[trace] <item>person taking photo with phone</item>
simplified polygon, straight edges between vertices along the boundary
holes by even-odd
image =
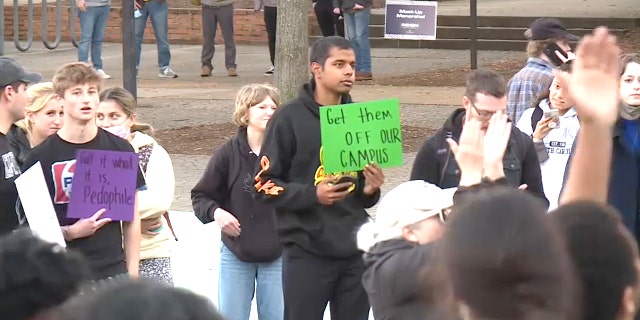
[[[562,187],[565,168],[572,150],[572,146],[580,127],[580,123],[576,111],[573,107],[573,102],[567,91],[567,88],[563,87],[558,79],[554,78],[551,85],[538,100],[534,107],[525,110],[516,127],[524,133],[531,136],[540,162],[542,179],[545,195],[550,203],[549,210],[555,209],[558,205],[559,194]],[[570,64],[564,64],[559,68],[563,71],[570,72]]]
[[[580,39],[568,31],[560,21],[554,18],[539,18],[532,23],[524,35],[528,39],[527,50],[528,59],[526,65],[509,80],[508,87],[508,97],[507,114],[513,122],[517,123],[525,110],[531,107],[533,102],[550,86],[553,79],[552,69],[561,65],[573,56],[569,42]]]

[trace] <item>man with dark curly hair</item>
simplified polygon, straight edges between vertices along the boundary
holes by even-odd
[[[55,308],[77,293],[83,282],[88,279],[89,271],[87,264],[81,256],[58,245],[44,241],[37,237],[27,229],[22,229],[0,238],[0,319],[7,320],[44,320],[53,319],[53,312]]]

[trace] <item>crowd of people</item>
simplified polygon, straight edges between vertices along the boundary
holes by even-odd
[[[469,72],[461,105],[419,150],[408,180],[381,196],[386,174],[378,164],[370,163],[358,171],[326,173],[320,131],[320,107],[352,103],[350,92],[361,69],[367,65],[351,42],[340,36],[323,37],[311,46],[309,64],[312,76],[293,100],[281,103],[276,87],[251,83],[238,90],[233,117],[238,133],[216,150],[190,194],[195,215],[203,223],[215,222],[222,232],[217,308],[201,296],[173,287],[170,256],[172,242],[177,240],[168,213],[174,194],[175,180],[170,156],[153,138],[153,127],[138,121],[135,99],[123,87],[103,88],[104,73],[99,65],[75,62],[59,67],[49,83],[9,58],[0,58],[0,286],[0,318],[11,320],[192,319],[248,320],[254,295],[260,320],[322,319],[328,303],[332,320],[368,319],[371,309],[376,320],[401,319],[478,320],[485,319],[636,320],[640,285],[638,242],[638,188],[640,180],[640,58],[633,54],[622,55],[616,39],[605,27],[583,37],[574,54],[567,42],[575,38],[555,19],[541,18],[528,29],[530,60],[509,82],[490,69]],[[104,216],[106,209],[86,213],[88,218],[68,218],[77,150],[134,152],[139,157],[133,220],[120,222]],[[14,181],[33,165],[40,165],[67,248],[47,242],[31,233]],[[153,17],[154,6],[145,3],[146,15]],[[375,219],[365,211],[377,204]],[[160,74],[171,72],[167,61]],[[349,19],[361,20],[357,12]]]

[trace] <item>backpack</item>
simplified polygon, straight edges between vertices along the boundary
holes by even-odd
[[[542,119],[544,111],[538,106],[536,106],[531,116],[531,122],[532,132],[535,132],[536,127],[538,122]]]

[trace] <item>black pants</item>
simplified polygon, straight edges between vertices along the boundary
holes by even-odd
[[[294,246],[285,248],[283,256],[282,268],[283,276],[283,289],[285,305],[285,313],[284,320],[322,320],[327,303],[330,302],[331,320],[368,320],[370,307],[366,293],[362,285],[362,276],[365,268],[361,255],[346,259],[331,259],[313,255]]]
[[[275,49],[276,37],[277,15],[277,7],[272,7],[264,6],[264,20],[268,37],[268,44],[270,56],[270,59],[272,66],[275,66]]]
[[[318,24],[324,37],[337,35],[343,37],[345,36],[344,27],[344,21],[340,15],[335,15],[332,10],[334,9],[330,7],[324,7],[316,6],[314,11],[318,22]]]

